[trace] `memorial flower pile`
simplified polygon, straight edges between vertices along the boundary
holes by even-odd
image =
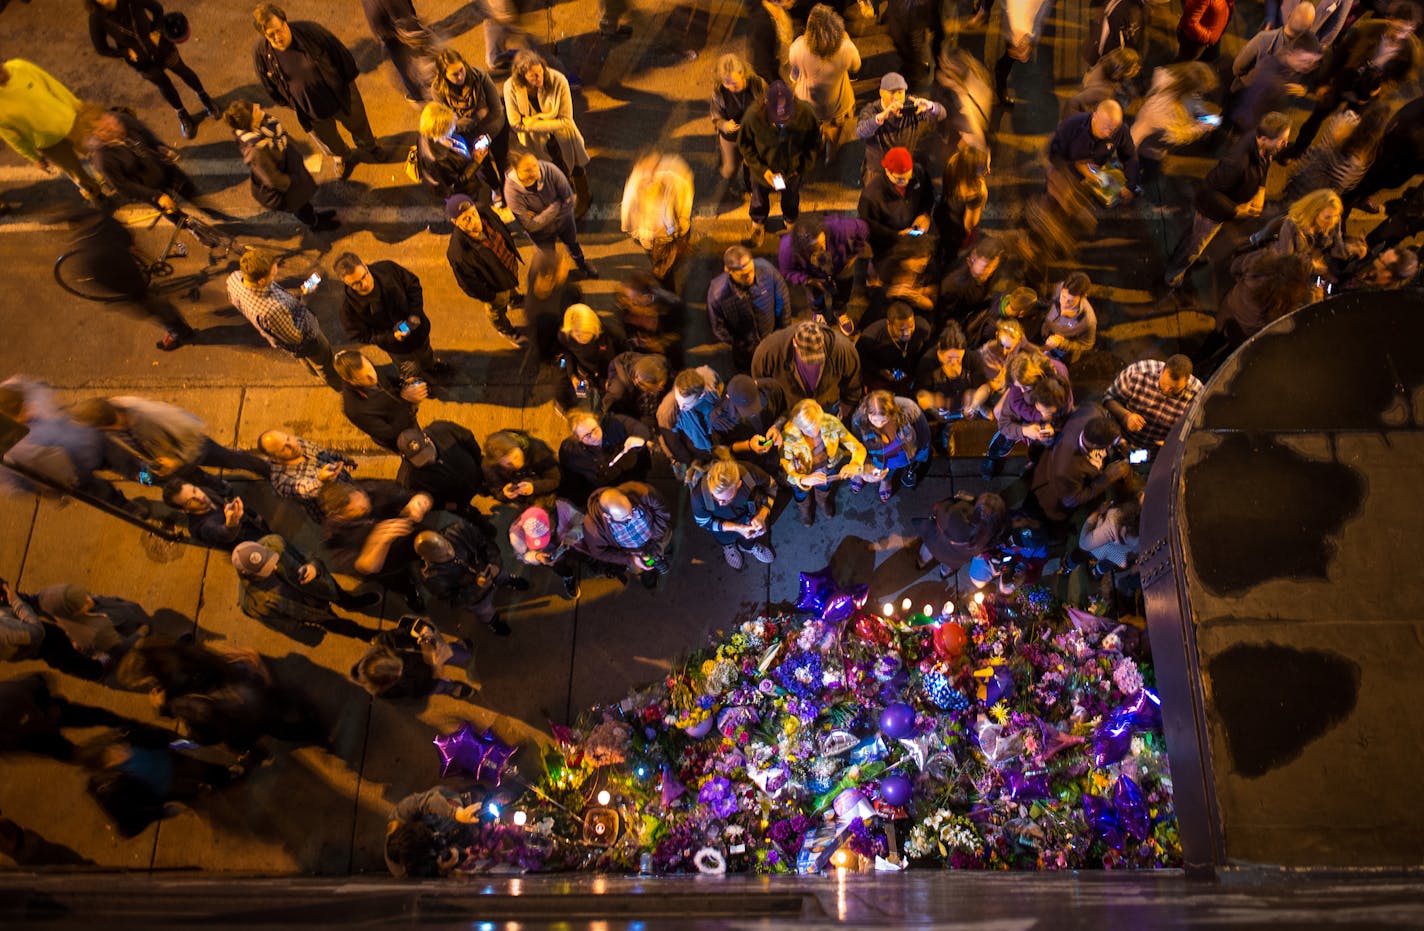
[[[804,574],[796,608],[768,609],[695,652],[669,676],[611,706],[592,709],[572,728],[559,728],[524,790],[511,786],[500,818],[517,826],[520,842],[490,849],[489,858],[531,867],[654,872],[814,872],[830,868],[894,870],[910,865],[971,869],[1057,869],[1171,866],[1180,860],[1170,778],[1146,641],[1135,626],[1060,605],[1044,590],[919,612],[867,606],[865,588],[842,590],[826,571]]]

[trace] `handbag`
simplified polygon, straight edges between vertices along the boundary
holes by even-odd
[[[421,182],[421,174],[418,159],[417,147],[413,145],[409,148],[405,162],[405,172],[410,181],[417,183]]]

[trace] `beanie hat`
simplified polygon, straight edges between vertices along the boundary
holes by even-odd
[[[888,150],[882,159],[881,164],[886,171],[901,174],[911,172],[914,166],[911,154],[906,148],[897,146]]]
[[[804,362],[810,364],[818,364],[824,361],[826,354],[826,335],[820,325],[812,321],[806,321],[797,325],[793,335],[793,346],[798,357]]]

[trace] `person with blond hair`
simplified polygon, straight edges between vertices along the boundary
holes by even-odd
[[[766,81],[757,74],[748,62],[734,54],[722,55],[717,64],[717,84],[713,92],[711,104],[711,119],[717,138],[719,158],[719,175],[723,182],[729,185],[729,192],[739,196],[749,190],[749,183],[738,145],[738,135],[745,112],[766,93]]]
[[[636,161],[626,183],[620,210],[621,227],[648,255],[653,273],[665,287],[671,288],[677,264],[690,248],[691,211],[694,194],[691,169],[683,159],[674,154],[651,150]]]
[[[782,433],[781,459],[784,473],[798,507],[802,525],[811,526],[814,522],[814,512],[817,504],[825,517],[835,516],[834,483],[862,476],[867,449],[835,415],[827,412],[814,400],[807,398],[792,406]]]
[[[1340,195],[1330,189],[1319,189],[1306,194],[1290,205],[1271,246],[1273,252],[1280,255],[1301,254],[1310,260],[1316,275],[1334,278],[1338,269],[1333,262],[1363,258],[1368,249],[1363,241],[1354,237],[1346,238],[1343,233],[1343,207]]]
[[[609,367],[621,350],[622,343],[621,334],[610,331],[608,324],[585,303],[575,303],[565,310],[557,339],[561,353],[558,364],[569,382],[565,399],[567,407],[575,402],[597,397],[605,392]]]
[[[788,56],[789,72],[796,97],[810,105],[820,126],[826,164],[834,160],[854,118],[855,99],[849,76],[860,70],[861,54],[846,33],[844,20],[829,6],[819,2],[810,10],[805,33],[792,42]]]
[[[420,115],[415,149],[417,165],[422,184],[444,200],[458,194],[465,194],[480,202],[488,199],[480,169],[489,156],[489,147],[475,148],[471,141],[458,133],[455,113],[442,103],[430,102],[424,106]]]
[[[710,533],[715,541],[721,545],[725,562],[736,571],[745,566],[744,554],[749,554],[764,565],[774,561],[775,553],[770,544],[769,520],[776,498],[776,483],[768,474],[757,466],[735,460],[723,447],[690,493],[692,514],[697,525]]]

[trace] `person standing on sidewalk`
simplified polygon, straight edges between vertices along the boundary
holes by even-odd
[[[246,100],[231,103],[224,114],[224,120],[234,133],[240,156],[250,172],[250,193],[255,201],[266,208],[291,213],[312,232],[330,231],[341,226],[333,210],[316,211],[311,202],[318,186],[306,168],[300,151],[293,145],[281,124],[257,104]]]
[[[446,202],[447,216],[455,222],[447,250],[447,260],[461,290],[469,296],[485,304],[490,323],[497,333],[518,348],[524,346],[525,338],[515,330],[507,316],[511,303],[523,300],[517,290],[520,259],[510,231],[489,207],[477,204],[467,195],[457,195]]]
[[[556,161],[576,192],[577,214],[581,216],[589,206],[589,195],[586,168],[590,160],[583,137],[573,118],[572,99],[568,79],[561,73],[549,67],[537,53],[526,49],[515,54],[510,77],[503,87],[504,107],[510,128],[516,132],[521,145],[534,152],[546,152]]]
[[[750,233],[744,243],[751,249],[759,248],[764,240],[772,192],[779,192],[783,218],[788,225],[794,225],[799,214],[800,185],[815,163],[822,141],[820,126],[810,105],[796,99],[791,89],[783,81],[776,81],[768,88],[764,105],[749,108],[740,129],[738,144],[751,180]]]
[[[356,80],[359,70],[351,53],[335,35],[317,23],[306,21],[289,22],[285,11],[271,2],[260,3],[253,12],[253,24],[262,37],[253,48],[254,69],[263,88],[279,104],[294,109],[301,127],[313,136],[341,178],[350,176],[352,151],[342,137],[337,124],[346,127],[358,149],[378,161],[383,155],[373,134]]]
[[[300,296],[278,285],[276,279],[280,265],[275,253],[262,249],[252,249],[242,256],[239,269],[231,273],[226,282],[228,299],[272,346],[302,360],[313,373],[319,374],[333,390],[342,391],[342,382],[333,365],[333,350],[317,319]]]
[[[425,312],[422,283],[415,274],[396,262],[383,260],[366,264],[355,253],[347,252],[336,259],[332,269],[345,285],[340,317],[347,336],[354,341],[377,346],[389,354],[404,378],[442,376],[451,374],[451,366],[436,359],[430,344],[430,321]]]
[[[209,119],[218,120],[221,114],[196,73],[183,61],[175,45],[165,33],[165,12],[158,0],[85,0],[90,38],[96,52],[101,56],[121,59],[147,81],[156,86],[166,103],[175,110],[183,139],[193,139],[196,132],[195,124],[168,75],[169,70],[195,92]]]
[[[49,73],[29,61],[16,58],[0,64],[0,137],[19,155],[49,174],[61,169],[80,190],[85,199],[96,205],[104,200],[100,183],[83,164],[81,148],[84,131],[78,114],[86,105]]]

